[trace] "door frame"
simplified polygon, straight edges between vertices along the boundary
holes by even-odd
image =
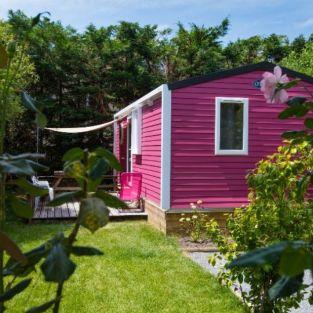
[[[128,116],[127,119],[127,132],[126,147],[126,172],[131,172],[132,170],[133,164],[131,148],[131,144],[132,130],[131,131],[132,121],[131,116]]]

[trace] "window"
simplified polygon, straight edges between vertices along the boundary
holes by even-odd
[[[222,98],[218,97],[216,100],[215,134],[215,154],[222,155],[244,155],[248,154],[248,98]]]
[[[132,113],[131,118],[132,122],[131,133],[131,153],[136,155],[141,154],[141,133],[142,113],[142,109],[141,107],[133,110]]]

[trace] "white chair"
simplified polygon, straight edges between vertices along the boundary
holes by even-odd
[[[46,181],[38,180],[37,177],[33,176],[31,178],[33,185],[41,188],[46,189],[48,190],[50,202],[51,201],[54,199],[54,191],[52,187],[51,188],[48,181]],[[39,204],[40,198],[41,197],[35,197],[35,208],[36,210]]]

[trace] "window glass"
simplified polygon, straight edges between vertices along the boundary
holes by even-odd
[[[222,102],[220,106],[220,150],[243,150],[243,112],[244,104],[241,102]]]

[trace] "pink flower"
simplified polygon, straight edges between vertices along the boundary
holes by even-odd
[[[284,89],[276,90],[279,84],[287,83],[289,80],[287,76],[286,75],[282,75],[282,71],[280,67],[279,66],[275,66],[274,71],[274,73],[266,72],[263,74],[263,78],[261,82],[261,90],[264,94],[264,96],[267,101],[267,103],[283,103],[287,101],[288,99],[288,94],[286,90]]]

